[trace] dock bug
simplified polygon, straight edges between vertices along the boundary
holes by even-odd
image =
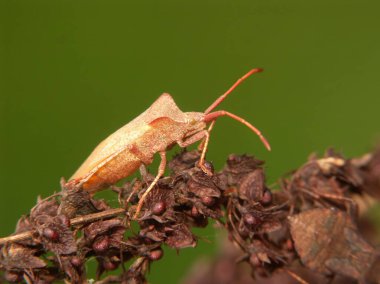
[[[180,147],[186,147],[198,141],[203,140],[200,146],[202,151],[199,166],[206,174],[213,174],[204,166],[207,149],[211,130],[217,118],[224,116],[228,116],[244,124],[259,136],[266,148],[270,151],[270,145],[258,129],[242,118],[224,110],[213,111],[240,83],[253,74],[263,71],[257,68],[251,70],[238,80],[222,95],[209,106],[205,112],[182,112],[169,94],[164,93],[145,111],[133,120],[112,134],[98,145],[65,185],[69,188],[81,188],[92,193],[103,189],[132,174],[142,165],[152,164],[154,154],[159,153],[161,160],[156,177],[144,193],[139,201],[134,218],[137,218],[146,197],[164,173],[166,165],[166,150],[177,143]],[[210,126],[206,129],[208,122]]]

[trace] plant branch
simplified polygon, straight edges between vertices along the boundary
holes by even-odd
[[[75,226],[81,225],[100,220],[102,220],[114,217],[123,214],[125,214],[126,210],[122,208],[113,208],[115,209],[111,209],[104,211],[83,216],[76,217],[70,220],[70,225]],[[23,240],[31,239],[36,232],[37,231],[27,231],[25,232],[19,233],[17,234],[2,238],[0,238],[0,245],[3,245],[7,243],[25,241]]]

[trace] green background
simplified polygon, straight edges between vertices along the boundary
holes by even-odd
[[[202,111],[240,76],[253,67],[263,67],[266,71],[246,81],[220,107],[242,116],[260,128],[271,142],[273,152],[266,152],[256,136],[243,126],[227,118],[220,118],[213,132],[208,157],[219,169],[229,153],[250,153],[266,161],[268,182],[272,183],[283,174],[302,164],[311,152],[321,153],[331,145],[348,156],[359,155],[372,149],[380,136],[379,115],[380,97],[379,70],[380,62],[380,1],[346,0],[327,1],[275,0],[259,1],[255,0],[131,1],[22,1],[0,0],[0,194],[0,235],[4,236],[12,232],[18,218],[34,205],[37,195],[47,196],[59,188],[60,176],[69,178],[98,142],[145,110],[162,92],[170,92],[183,111]],[[197,256],[211,253],[214,249],[215,233],[211,230],[203,231],[199,248],[182,250],[178,256],[175,251],[167,251],[163,260],[153,265],[150,275],[151,283],[177,283]],[[157,162],[150,170],[156,171]]]

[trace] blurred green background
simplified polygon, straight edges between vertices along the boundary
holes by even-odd
[[[0,0],[0,194],[0,235],[4,236],[13,232],[17,219],[34,205],[37,195],[47,196],[59,188],[60,176],[68,178],[101,140],[142,112],[164,91],[171,93],[183,111],[202,111],[240,76],[253,67],[263,67],[266,71],[246,81],[220,107],[242,116],[260,128],[271,142],[273,152],[267,153],[258,138],[243,126],[227,118],[220,118],[213,132],[208,157],[219,169],[229,153],[249,153],[265,160],[269,183],[302,163],[311,152],[321,153],[331,145],[348,156],[360,155],[374,147],[380,132],[379,117],[380,95],[379,70],[380,62],[380,1],[350,0],[323,1],[279,0],[258,1],[254,0],[132,1],[44,1]],[[215,232],[211,229],[198,232],[201,236],[199,248],[182,250],[177,256],[176,251],[167,251],[164,259],[153,265],[150,275],[151,283],[178,283],[196,257],[212,253],[215,249]],[[150,171],[156,172],[155,164]]]

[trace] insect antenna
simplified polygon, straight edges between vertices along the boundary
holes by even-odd
[[[260,130],[244,119],[232,113],[228,112],[224,110],[220,110],[218,111],[212,112],[206,115],[203,120],[207,122],[215,121],[218,117],[223,116],[228,116],[237,121],[245,125],[258,135],[264,145],[267,149],[269,152],[271,149],[271,147],[268,141],[263,135]]]
[[[252,74],[257,73],[263,71],[263,69],[257,68],[251,70],[243,76],[236,81],[228,90],[211,104],[207,109],[204,114],[205,114],[203,121],[208,122],[215,121],[218,117],[222,116],[226,116],[230,117],[235,120],[236,120],[245,125],[258,135],[265,147],[270,151],[271,149],[270,145],[267,139],[263,135],[260,130],[244,119],[232,113],[228,112],[224,110],[220,110],[212,112],[221,102],[223,102],[226,97],[239,85],[246,79],[252,75]]]
[[[251,70],[250,71],[240,78],[222,95],[217,99],[208,107],[204,113],[204,114],[208,114],[209,113],[217,107],[220,103],[224,101],[229,94],[233,92],[236,87],[242,83],[242,82],[253,74],[256,73],[261,72],[264,70],[260,68],[256,68]]]

